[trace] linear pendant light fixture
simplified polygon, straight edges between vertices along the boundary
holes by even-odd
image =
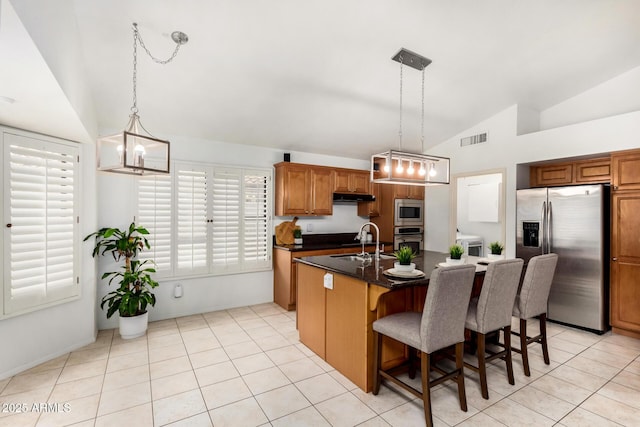
[[[187,35],[179,31],[172,32],[171,37],[176,44],[175,50],[170,58],[166,60],[160,60],[154,57],[145,45],[139,33],[137,23],[133,23],[133,102],[129,121],[125,129],[117,134],[98,138],[97,149],[98,170],[118,173],[138,175],[170,174],[170,142],[153,137],[141,124],[137,106],[137,48],[138,42],[154,62],[163,65],[169,63],[176,57],[181,45],[187,43],[188,39]]]
[[[449,184],[450,177],[449,158],[428,155],[424,154],[424,87],[425,69],[432,61],[427,58],[403,48],[391,59],[400,63],[400,117],[398,150],[389,150],[382,153],[371,155],[371,181],[376,183],[401,184],[424,186],[440,184]],[[406,152],[402,150],[402,102],[403,70],[404,64],[422,72],[422,98],[421,153]]]

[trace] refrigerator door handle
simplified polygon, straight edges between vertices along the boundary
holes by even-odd
[[[551,201],[548,202],[547,223],[547,253],[551,253],[552,251],[552,205]]]
[[[542,245],[541,243],[542,250],[542,254],[545,254],[546,252],[547,238],[546,233],[547,215],[547,211],[546,202],[543,202],[542,205],[541,217],[542,219],[542,234]]]

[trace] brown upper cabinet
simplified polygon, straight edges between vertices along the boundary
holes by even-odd
[[[343,169],[335,169],[335,181],[334,192],[344,193],[365,194],[369,194],[370,190],[370,173],[366,171]]]
[[[394,199],[415,199],[422,200],[424,199],[425,189],[423,186],[411,185],[395,184],[393,185],[394,191]]]
[[[640,189],[640,150],[629,151],[617,152],[611,156],[613,171],[613,177],[612,184],[614,190],[636,190]]]
[[[530,187],[538,187],[568,185],[591,183],[609,183],[611,180],[611,160],[608,156],[602,158],[592,159],[535,166],[530,167]]]
[[[382,191],[379,189],[382,184],[376,183],[370,183],[370,190],[371,194],[375,197],[375,200],[370,202],[358,202],[358,215],[361,216],[375,217],[381,215],[381,205],[383,201]]]
[[[324,167],[286,162],[282,162],[275,165],[276,173],[276,197],[275,216],[316,216],[333,215],[333,200],[334,178],[333,169]]]

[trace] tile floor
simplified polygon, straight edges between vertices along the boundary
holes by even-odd
[[[384,386],[378,396],[364,393],[300,343],[295,326],[295,313],[284,311],[274,304],[264,304],[150,323],[147,336],[123,342],[115,330],[101,331],[95,343],[4,380],[0,380],[0,426],[212,426],[419,426],[425,424],[421,402]],[[468,413],[460,411],[455,386],[440,385],[432,391],[434,421],[437,426],[640,426],[640,341],[609,333],[602,336],[549,324],[551,366],[544,365],[538,346],[533,351],[531,378],[524,377],[519,355],[515,355],[516,386],[508,385],[503,364],[489,367],[490,400],[481,399],[477,374],[467,370]],[[22,406],[27,412],[15,413]]]

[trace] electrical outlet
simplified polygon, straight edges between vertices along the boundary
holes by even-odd
[[[324,276],[324,287],[328,289],[333,289],[333,275],[330,273],[326,273]]]
[[[308,232],[312,232],[313,230],[313,224],[309,223],[306,226],[306,231]]]

